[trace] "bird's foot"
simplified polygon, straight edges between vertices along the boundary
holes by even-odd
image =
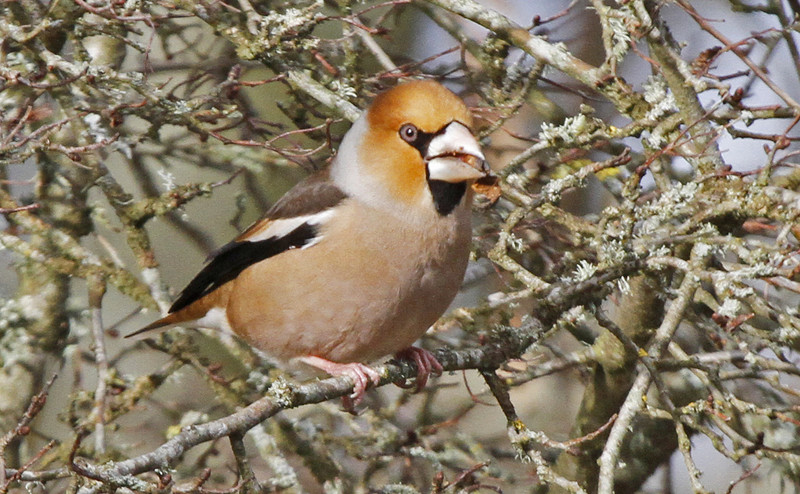
[[[334,362],[320,357],[312,356],[299,358],[300,361],[324,371],[332,376],[345,376],[350,378],[354,383],[353,392],[348,396],[343,397],[343,406],[348,412],[353,413],[355,408],[363,399],[366,390],[370,382],[377,386],[380,382],[381,376],[376,370],[362,363],[342,363]]]
[[[415,387],[415,392],[418,392],[424,388],[428,380],[431,373],[441,377],[444,370],[441,364],[432,353],[422,348],[412,346],[395,354],[395,358],[400,359],[409,359],[414,361],[417,366],[417,374],[414,385],[407,380],[394,381],[396,385],[405,389]]]

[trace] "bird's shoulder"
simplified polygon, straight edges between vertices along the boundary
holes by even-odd
[[[267,235],[276,230],[278,225],[285,222],[292,223],[308,219],[313,220],[316,216],[328,213],[341,203],[348,196],[345,192],[330,180],[329,173],[327,169],[310,176],[297,184],[287,192],[265,213],[263,217],[244,230],[232,243],[249,240]]]

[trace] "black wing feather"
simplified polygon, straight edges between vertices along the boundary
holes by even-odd
[[[317,227],[304,223],[283,237],[271,237],[267,239],[253,242],[246,241],[238,241],[230,242],[213,253],[209,262],[183,290],[178,298],[169,309],[170,313],[180,310],[236,277],[246,268],[256,263],[290,249],[302,247],[317,236]]]

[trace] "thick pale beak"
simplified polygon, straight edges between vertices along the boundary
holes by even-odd
[[[468,128],[459,122],[451,122],[442,133],[433,138],[429,144],[425,160],[428,168],[429,179],[454,183],[477,179],[486,176],[490,170],[483,154],[477,141]]]

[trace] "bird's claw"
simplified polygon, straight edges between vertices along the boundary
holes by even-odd
[[[396,354],[394,358],[413,360],[417,366],[417,375],[413,383],[408,380],[399,380],[394,382],[396,386],[406,389],[415,387],[415,392],[418,392],[426,386],[430,375],[432,373],[438,376],[442,375],[444,370],[441,364],[432,353],[422,348],[412,346]]]
[[[323,358],[314,356],[309,356],[299,359],[303,362],[324,371],[334,377],[341,376],[349,377],[354,382],[353,391],[350,395],[343,397],[343,406],[349,413],[354,413],[355,407],[362,401],[370,381],[376,386],[380,383],[381,375],[374,369],[362,363],[343,363],[333,362]]]

